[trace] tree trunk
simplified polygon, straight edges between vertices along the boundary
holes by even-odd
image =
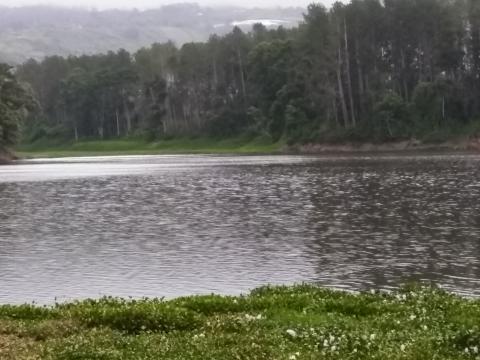
[[[346,19],[344,19],[344,36],[345,56],[346,66],[347,80],[347,84],[349,97],[349,101],[351,117],[351,122],[353,127],[357,126],[356,125],[355,111],[353,95],[352,87],[351,74],[350,62],[349,58],[348,41],[347,28]]]
[[[124,111],[126,119],[127,131],[127,135],[130,135],[132,127],[130,111],[129,112],[128,105],[126,99],[125,93],[125,89],[122,89],[122,97],[124,109]]]
[[[340,101],[342,112],[343,119],[345,128],[349,128],[350,127],[350,123],[349,119],[348,114],[343,87],[342,77],[341,75],[342,69],[342,65],[341,50],[339,47],[338,51],[337,72],[336,70],[337,75],[337,79],[338,93]]]
[[[119,113],[118,109],[116,109],[115,114],[116,118],[116,122],[117,136],[120,137],[120,124]]]
[[[404,96],[404,100],[409,101],[409,95],[408,86],[406,78],[406,60],[404,50],[403,52],[403,48],[400,52],[401,56],[401,64],[402,66],[400,75],[403,88]]]
[[[74,130],[75,138],[75,142],[78,142],[79,141],[79,137],[77,124],[75,120],[74,125]]]
[[[214,56],[213,61],[213,83],[216,91],[218,85],[218,81],[217,64],[216,59]]]
[[[338,117],[338,113],[336,104],[335,100],[332,100],[332,107],[334,115],[336,127],[337,129],[340,128],[340,125]]]
[[[446,101],[445,96],[442,96],[442,119],[444,123],[446,119]]]
[[[364,105],[366,102],[364,98],[364,87],[363,72],[360,57],[358,38],[355,43],[356,57],[356,63],[358,79],[359,101],[360,115],[361,117],[364,113]]]
[[[246,88],[246,84],[244,71],[242,58],[239,50],[237,50],[237,54],[239,63],[239,68],[240,76],[242,91],[243,98],[246,99],[247,93]]]
[[[163,128],[164,134],[168,134],[167,133],[171,127],[172,123],[173,123],[172,114],[170,107],[170,101],[168,93],[168,90],[164,101],[165,111],[166,117],[165,115],[162,122],[163,124]]]
[[[101,100],[101,105],[100,124],[99,131],[102,141],[104,138],[104,133],[105,115],[105,96],[103,92],[102,91]]]

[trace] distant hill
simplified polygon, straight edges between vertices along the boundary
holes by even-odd
[[[20,63],[30,58],[40,59],[49,55],[73,55],[90,54],[123,48],[129,51],[133,51],[156,42],[174,41],[178,45],[188,42],[206,40],[212,33],[223,34],[231,30],[236,25],[248,30],[252,24],[261,20],[267,26],[281,26],[289,27],[297,25],[302,18],[303,8],[251,9],[232,7],[202,7],[196,4],[174,4],[155,9],[142,11],[134,10],[111,10],[99,11],[76,8],[68,8],[44,6],[12,8],[0,7],[0,62],[7,62],[13,64]]]

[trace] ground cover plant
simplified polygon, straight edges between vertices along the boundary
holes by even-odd
[[[31,305],[0,307],[0,359],[286,359],[480,359],[480,301],[457,296],[436,288],[426,287],[405,287],[394,293],[370,292],[355,294],[303,285],[291,287],[266,287],[255,290],[250,295],[237,297],[207,296],[194,296],[166,301],[159,299],[130,300],[107,298],[46,307]]]

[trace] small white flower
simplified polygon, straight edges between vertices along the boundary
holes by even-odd
[[[426,330],[424,331],[428,330],[428,329],[427,325],[423,325],[423,330]]]
[[[326,338],[323,343],[323,344],[324,347],[328,347],[329,345],[328,341]]]
[[[257,320],[261,320],[263,318],[261,314],[258,314],[256,317]]]
[[[467,354],[469,354],[469,349],[467,348],[465,348],[464,352]]]
[[[333,343],[335,341],[335,337],[332,335],[330,335],[329,339],[330,343]]]
[[[403,343],[400,347],[400,349],[403,353],[405,351],[406,347]]]
[[[411,316],[410,314],[410,320],[412,320],[412,321],[416,319],[416,315],[412,314]]]
[[[295,330],[289,329],[285,332],[292,337],[296,337],[297,335],[298,334],[294,331]]]
[[[370,292],[372,295],[375,295],[376,291],[373,289],[371,289]]]
[[[370,340],[373,340],[371,341],[375,340],[376,336],[376,334],[372,333],[370,336]]]
[[[473,348],[472,346],[472,350],[474,354],[478,354],[479,348],[478,350],[478,346],[474,346]]]
[[[297,358],[295,354],[293,354],[289,356],[289,360],[296,360]]]
[[[333,352],[336,351],[336,347],[334,344],[331,348],[332,353]]]

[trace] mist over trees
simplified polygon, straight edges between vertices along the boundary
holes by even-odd
[[[23,63],[30,58],[40,60],[47,56],[59,55],[63,56],[104,53],[110,50],[122,48],[132,52],[156,42],[173,41],[180,46],[187,42],[208,40],[211,34],[223,35],[233,30],[233,24],[240,24],[244,30],[250,29],[252,25],[242,23],[252,19],[275,19],[288,27],[296,26],[302,18],[303,8],[245,8],[230,6],[221,6],[207,7],[192,3],[180,3],[162,6],[158,8],[140,11],[135,9],[90,10],[83,8],[73,8],[53,6],[5,7],[0,6],[0,62],[15,64]],[[132,6],[137,4],[132,1]]]
[[[472,131],[480,112],[480,4],[473,0],[354,0],[349,4],[336,3],[330,9],[314,4],[309,7],[300,26],[296,28],[270,30],[258,23],[249,34],[238,28],[223,36],[213,35],[207,42],[183,44],[179,49],[172,43],[155,44],[131,54],[124,50],[105,54],[63,58],[58,56],[48,57],[41,61],[31,60],[18,67],[17,76],[32,87],[41,109],[30,116],[25,133],[30,142],[46,137],[67,139],[145,136],[151,139],[178,136],[203,136],[226,137],[245,134],[271,137],[274,141],[283,138],[290,142],[383,141],[417,138],[435,141],[462,131]]]

